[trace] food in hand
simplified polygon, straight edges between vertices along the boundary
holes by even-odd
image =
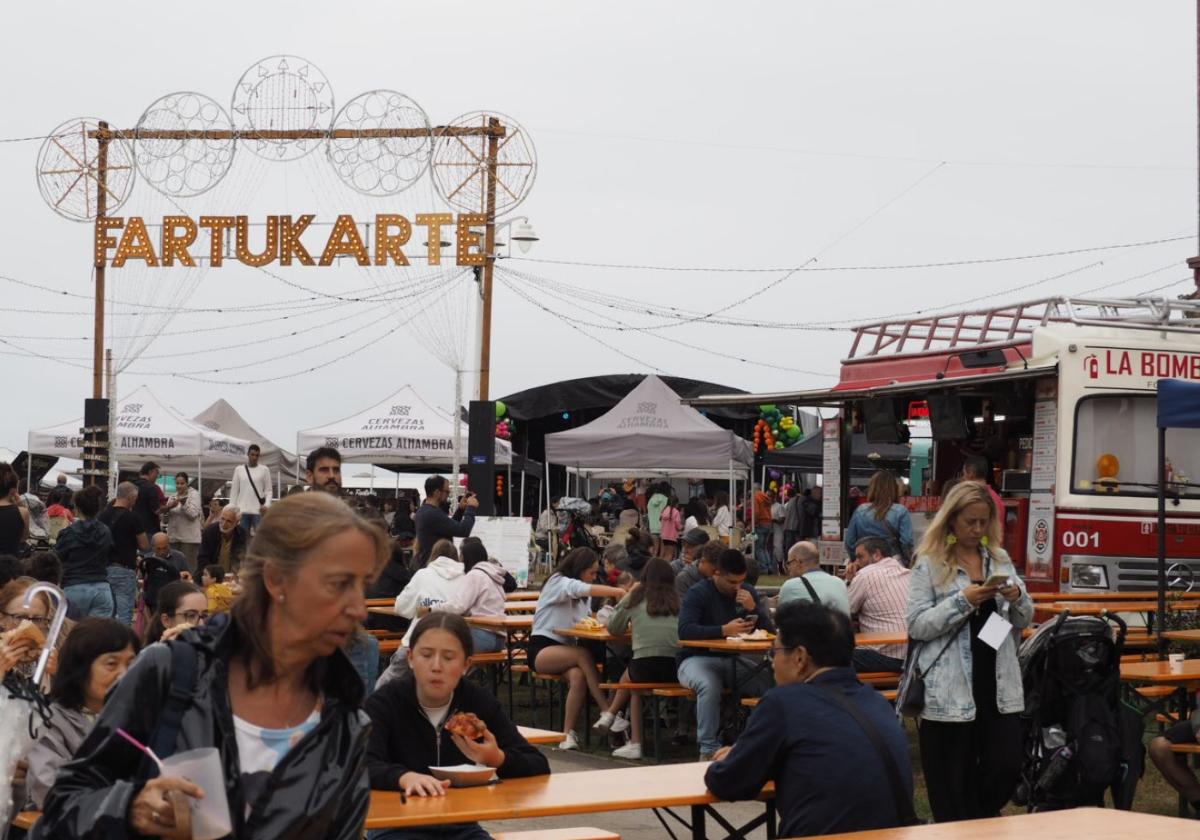
[[[574,624],[575,629],[582,630],[597,630],[604,626],[603,624],[592,617],[587,617]]]
[[[26,618],[20,622],[16,628],[0,634],[0,643],[8,644],[23,641],[27,639],[32,642],[35,647],[40,648],[44,645],[45,635],[39,627]]]
[[[751,632],[738,634],[740,639],[751,641],[749,640],[755,641],[770,640],[775,638],[775,635],[764,629],[759,628]]]
[[[447,721],[444,728],[451,733],[473,741],[483,738],[487,731],[486,724],[476,715],[472,713],[456,713]]]

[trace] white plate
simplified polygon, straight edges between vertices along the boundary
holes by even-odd
[[[443,780],[450,780],[453,787],[465,787],[485,785],[495,779],[495,769],[487,766],[470,764],[460,764],[451,766],[431,767],[430,772],[435,778]]]

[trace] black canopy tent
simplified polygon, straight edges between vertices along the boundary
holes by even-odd
[[[1166,525],[1167,473],[1167,454],[1166,449],[1168,429],[1200,429],[1200,383],[1164,379],[1157,382],[1158,519],[1157,524],[1158,572],[1158,600],[1157,643],[1160,650],[1165,646],[1162,635],[1166,613],[1167,568],[1166,563],[1167,530]],[[1193,574],[1189,566],[1188,577]]]
[[[910,447],[905,444],[868,444],[865,433],[857,433],[852,436],[850,464],[850,476],[852,481],[867,481],[875,471],[883,468],[904,473],[910,458]],[[768,451],[758,456],[757,466],[806,473],[823,473],[823,440],[818,430],[799,443],[785,449]]]

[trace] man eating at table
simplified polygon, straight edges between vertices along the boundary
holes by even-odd
[[[718,557],[713,577],[694,585],[687,591],[679,615],[679,640],[720,640],[759,628],[769,631],[774,630],[766,603],[745,580],[747,575],[746,558],[738,550],[726,549]],[[678,671],[680,683],[696,692],[697,734],[701,760],[708,760],[721,745],[719,738],[722,693],[725,688],[734,689],[734,656],[701,648],[684,646],[680,650]],[[769,675],[757,669],[759,662],[751,657],[739,657],[738,677],[746,683],[737,687],[742,696],[760,695],[769,685]]]
[[[778,837],[798,837],[896,827],[916,821],[912,809],[913,784],[906,736],[887,700],[875,689],[859,682],[851,665],[854,637],[848,618],[839,611],[811,602],[795,601],[781,606],[777,613],[779,633],[770,652],[777,686],[764,696],[735,745],[718,750],[704,780],[713,794],[724,800],[754,800],[768,780],[775,782],[775,800],[780,819]]]

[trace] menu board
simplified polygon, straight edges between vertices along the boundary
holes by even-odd
[[[481,517],[476,520],[470,536],[480,538],[486,548],[490,557],[497,559],[513,576],[521,589],[528,585],[530,551],[529,547],[532,531],[532,519],[528,517]],[[460,546],[463,538],[455,538],[455,545]]]
[[[1034,406],[1032,463],[1030,480],[1032,491],[1051,491],[1055,484],[1057,456],[1057,404],[1055,399],[1037,399]]]
[[[823,461],[823,480],[822,537],[836,539],[841,536],[841,477],[840,430],[841,420],[840,416],[822,421]]]

